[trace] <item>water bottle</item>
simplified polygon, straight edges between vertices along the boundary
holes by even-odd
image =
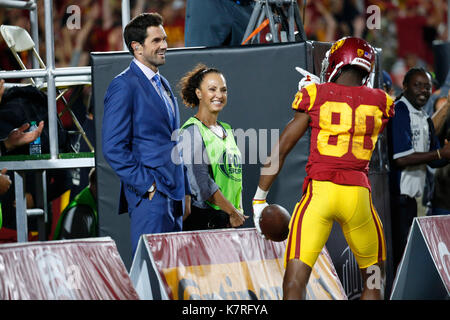
[[[29,154],[32,155],[40,155],[41,153],[41,139],[39,136],[38,138],[29,144]],[[38,127],[36,121],[31,121],[30,124],[31,125],[29,129],[30,132],[36,130]]]

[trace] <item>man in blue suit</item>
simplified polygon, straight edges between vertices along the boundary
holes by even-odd
[[[167,80],[159,74],[158,67],[164,64],[167,47],[166,34],[162,24],[162,17],[156,13],[144,13],[132,19],[124,29],[124,37],[126,45],[134,58],[129,67],[113,79],[108,88],[104,100],[104,114],[102,132],[102,147],[105,158],[121,180],[121,208],[126,200],[131,221],[131,231],[132,251],[134,256],[140,235],[145,234],[181,231],[183,215],[185,207],[189,208],[190,198],[190,191],[185,168],[177,150],[177,131],[180,125],[179,112],[177,102]]]

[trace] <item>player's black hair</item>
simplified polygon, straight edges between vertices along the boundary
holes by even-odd
[[[340,75],[345,72],[349,72],[352,73],[358,77],[359,77],[364,80],[369,74],[366,70],[359,66],[355,65],[345,65],[345,66],[341,68],[339,73],[338,75],[334,77],[333,82],[335,82]]]
[[[124,30],[124,40],[130,53],[134,56],[134,51],[131,45],[132,42],[135,41],[142,44],[147,36],[147,27],[155,27],[159,26],[163,24],[163,19],[161,15],[157,13],[142,13],[131,20],[126,26]]]

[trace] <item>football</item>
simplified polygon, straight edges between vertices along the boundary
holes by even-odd
[[[264,208],[261,214],[260,220],[259,220],[261,231],[267,239],[277,242],[283,241],[288,238],[289,228],[290,215],[285,208],[279,205],[275,204],[271,204]]]

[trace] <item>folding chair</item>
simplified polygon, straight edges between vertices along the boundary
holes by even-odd
[[[34,41],[26,30],[18,26],[2,25],[0,27],[0,33],[22,69],[25,70],[27,69],[20,56],[18,53],[30,50],[37,59],[41,68],[45,69],[46,67],[35,47]],[[94,149],[86,134],[72,110],[69,103],[66,100],[63,95],[71,88],[80,86],[91,85],[91,75],[79,75],[77,76],[59,76],[55,78],[55,84],[57,91],[57,96],[56,100],[62,99],[66,108],[57,115],[60,117],[67,111],[69,112],[74,123],[78,130],[77,133],[81,134],[86,143],[93,153]],[[39,90],[47,90],[47,83],[43,81],[35,81],[31,78],[30,78],[33,85],[35,85]]]

